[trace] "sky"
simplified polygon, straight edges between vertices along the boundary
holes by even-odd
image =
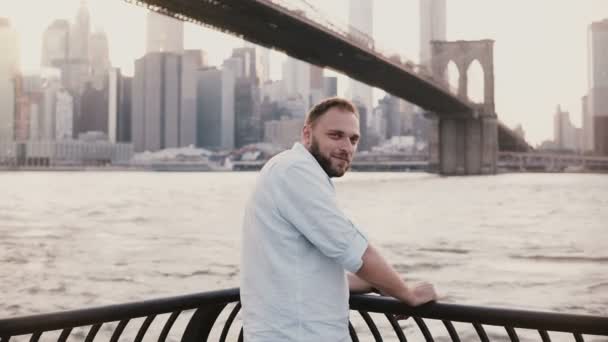
[[[496,110],[500,120],[512,127],[522,123],[529,143],[536,144],[553,137],[553,115],[558,105],[569,112],[573,123],[581,127],[581,97],[587,93],[587,31],[589,23],[608,18],[608,0],[447,0],[447,40],[495,39],[494,61]],[[108,34],[111,63],[132,75],[134,61],[145,53],[145,22],[146,10],[122,0],[88,0],[93,30],[103,30]],[[7,16],[19,35],[21,66],[24,71],[39,69],[43,30],[55,19],[73,20],[81,0],[0,0],[0,16]],[[386,50],[397,52],[416,62],[419,54],[419,0],[375,0],[373,18],[374,40]],[[240,39],[187,23],[185,29],[185,48],[206,50],[211,65],[218,65],[231,54],[232,48],[244,45]],[[344,25],[347,21],[349,0],[307,0],[331,20]],[[272,52],[271,57],[271,77],[278,80],[284,55]],[[343,95],[348,84],[341,76],[338,93]],[[474,80],[474,88],[481,88],[480,74]],[[384,94],[378,90],[373,93],[376,100]]]

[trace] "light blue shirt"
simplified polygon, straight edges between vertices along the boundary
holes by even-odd
[[[245,342],[314,342],[350,341],[348,330],[349,304],[349,291],[345,270],[356,273],[362,265],[362,256],[368,245],[367,237],[358,230],[337,206],[333,183],[316,160],[302,144],[296,143],[291,150],[285,151],[272,158],[261,171],[251,198],[248,203],[244,218],[241,263],[241,298]]]

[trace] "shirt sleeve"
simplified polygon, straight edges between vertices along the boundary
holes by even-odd
[[[353,273],[357,272],[362,267],[362,257],[368,245],[367,237],[359,231],[338,207],[333,188],[326,177],[321,177],[305,165],[295,164],[284,170],[279,171],[277,175],[276,199],[280,215],[289,222],[317,248],[325,255]]]

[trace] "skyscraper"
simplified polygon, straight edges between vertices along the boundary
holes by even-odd
[[[304,108],[310,108],[310,65],[303,61],[288,56],[287,59],[284,63],[283,68],[283,79],[288,99],[299,99],[303,104]],[[294,115],[303,117],[306,113],[293,113]]]
[[[90,27],[90,17],[86,0],[81,0],[80,7],[77,13],[74,24],[73,24],[70,35],[70,42],[69,51],[70,59],[77,61],[89,61],[89,49]]]
[[[55,140],[56,122],[56,112],[57,94],[62,87],[61,84],[61,76],[59,70],[55,69],[45,70],[45,72],[42,76],[42,108],[43,114],[41,126],[40,137],[43,141]]]
[[[369,144],[368,127],[367,120],[368,122],[368,115],[367,108],[355,100],[354,103],[356,107],[359,114],[360,138],[358,146],[358,151],[366,151],[370,148]]]
[[[260,86],[271,80],[270,75],[270,49],[266,48],[267,47],[257,45],[249,42],[245,42],[244,48],[251,48],[255,49],[256,56],[257,60],[257,74],[259,78]]]
[[[58,67],[63,64],[69,57],[69,46],[70,26],[68,20],[55,20],[45,31],[43,35],[42,57],[41,66],[46,67]]]
[[[321,99],[325,97],[324,94],[324,77],[323,75],[324,69],[316,65],[310,65],[310,105],[311,107],[318,103]]]
[[[224,69],[230,70],[235,74],[234,107],[235,125],[234,130],[235,147],[239,148],[246,145],[262,141],[261,101],[260,96],[261,91],[260,86],[260,73],[262,69],[257,48],[250,46],[234,49],[231,57],[223,62]]]
[[[235,147],[238,148],[261,141],[263,137],[262,131],[263,131],[261,115],[260,87],[249,79],[245,78],[236,79],[234,94],[234,104],[235,124],[234,131]]]
[[[333,97],[337,96],[337,77],[323,77],[323,96],[327,98],[328,97]]]
[[[261,72],[260,73],[260,83],[263,84],[266,82],[271,80],[270,75],[270,51],[268,48],[262,47],[258,47],[257,49],[260,57]]]
[[[305,116],[307,110],[311,107],[323,97],[324,89],[323,69],[315,65],[290,57],[289,56],[283,65],[283,80],[288,101],[295,102],[299,102],[298,107],[304,107],[304,111],[299,110],[291,114],[297,116]]]
[[[92,33],[89,42],[89,51],[91,70],[92,78],[97,88],[101,88],[107,77],[110,67],[109,50],[108,41],[106,33],[102,31]]]
[[[277,103],[286,101],[287,95],[285,84],[284,80],[277,80],[273,81],[269,81],[265,82],[262,86],[262,96],[263,100],[267,99],[270,102],[275,102]]]
[[[19,76],[16,85],[18,86],[16,100],[17,105],[15,118],[16,140],[24,141],[28,140],[33,141],[47,141],[55,139],[56,111],[57,92],[61,89],[60,76],[58,70],[54,69],[47,69],[42,73],[33,73]]]
[[[363,41],[373,41],[373,0],[350,0],[349,11],[349,33],[354,36]],[[366,113],[372,113],[373,101],[372,87],[353,79],[351,79],[348,91],[348,96],[353,100],[358,102],[367,109]]]
[[[386,125],[386,127],[374,127],[374,131],[379,132],[385,132],[385,136],[380,140],[388,139],[402,135],[403,121],[404,117],[403,112],[403,101],[394,96],[387,94],[384,98],[379,101],[379,108],[381,108],[381,113],[378,113],[383,116],[382,120],[375,120],[375,123],[381,123]]]
[[[58,140],[71,140],[73,137],[73,107],[74,109],[73,99],[69,92],[66,89],[62,88],[58,90],[56,95],[55,110],[55,138]]]
[[[234,112],[235,98],[234,100],[235,82],[235,77],[233,71],[227,67],[222,70],[215,68],[207,68],[199,71],[199,76],[197,106],[198,115],[197,120],[197,146],[210,149],[225,150],[229,150],[234,148],[235,117]]]
[[[583,133],[583,151],[590,152],[594,150],[593,124],[593,114],[589,108],[589,98],[587,94],[581,98],[582,129]]]
[[[160,52],[183,53],[184,45],[183,22],[173,18],[151,11],[147,14],[147,40],[146,51],[147,53]]]
[[[446,0],[420,0],[420,64],[430,67],[431,50],[431,46],[430,42],[434,40],[438,40],[442,41],[447,39],[446,30]]]
[[[0,18],[0,46],[2,46],[2,53],[0,53],[0,141],[14,141],[15,109],[15,89],[14,78],[17,70],[18,56],[17,34],[11,27],[8,19],[4,18]]]
[[[240,58],[242,62],[240,66],[242,69],[238,73],[241,77],[248,78],[259,84],[260,80],[260,76],[262,69],[261,61],[258,55],[258,51],[253,47],[243,47],[234,49],[232,55],[233,58]]]
[[[77,134],[89,132],[102,132],[108,136],[109,131],[108,118],[109,108],[108,93],[107,80],[102,88],[98,88],[94,87],[92,82],[87,82],[84,90],[81,96],[81,114],[78,119]]]
[[[150,53],[135,61],[135,74],[133,80],[132,109],[132,138],[135,152],[154,151],[179,146],[180,107],[181,63],[181,56],[173,53]]]
[[[577,130],[571,122],[568,112],[562,110],[559,105],[554,116],[554,140],[559,150],[567,150],[574,151],[578,150],[578,143]]]
[[[180,128],[180,146],[185,146],[196,145],[197,127],[196,128],[197,108],[198,70],[207,65],[205,52],[198,50],[186,50],[182,58],[181,96],[181,105],[180,109],[181,113]]]
[[[594,147],[595,152],[604,155],[608,155],[608,19],[604,19],[603,21],[592,23],[589,28],[588,35],[588,49],[589,84],[588,103],[587,110],[591,113],[592,121],[592,127],[584,127],[585,133],[593,135]]]
[[[132,95],[132,78],[122,75],[121,70],[117,68],[112,68],[108,73],[108,139],[110,143],[125,142],[131,142],[131,125]]]

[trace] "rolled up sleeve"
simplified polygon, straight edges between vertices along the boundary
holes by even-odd
[[[278,171],[274,191],[280,215],[289,222],[317,248],[326,256],[341,265],[344,269],[354,273],[358,271],[362,265],[362,257],[368,245],[368,239],[344,214],[338,206],[333,188],[326,177],[322,177],[305,165],[295,164],[282,171]]]

